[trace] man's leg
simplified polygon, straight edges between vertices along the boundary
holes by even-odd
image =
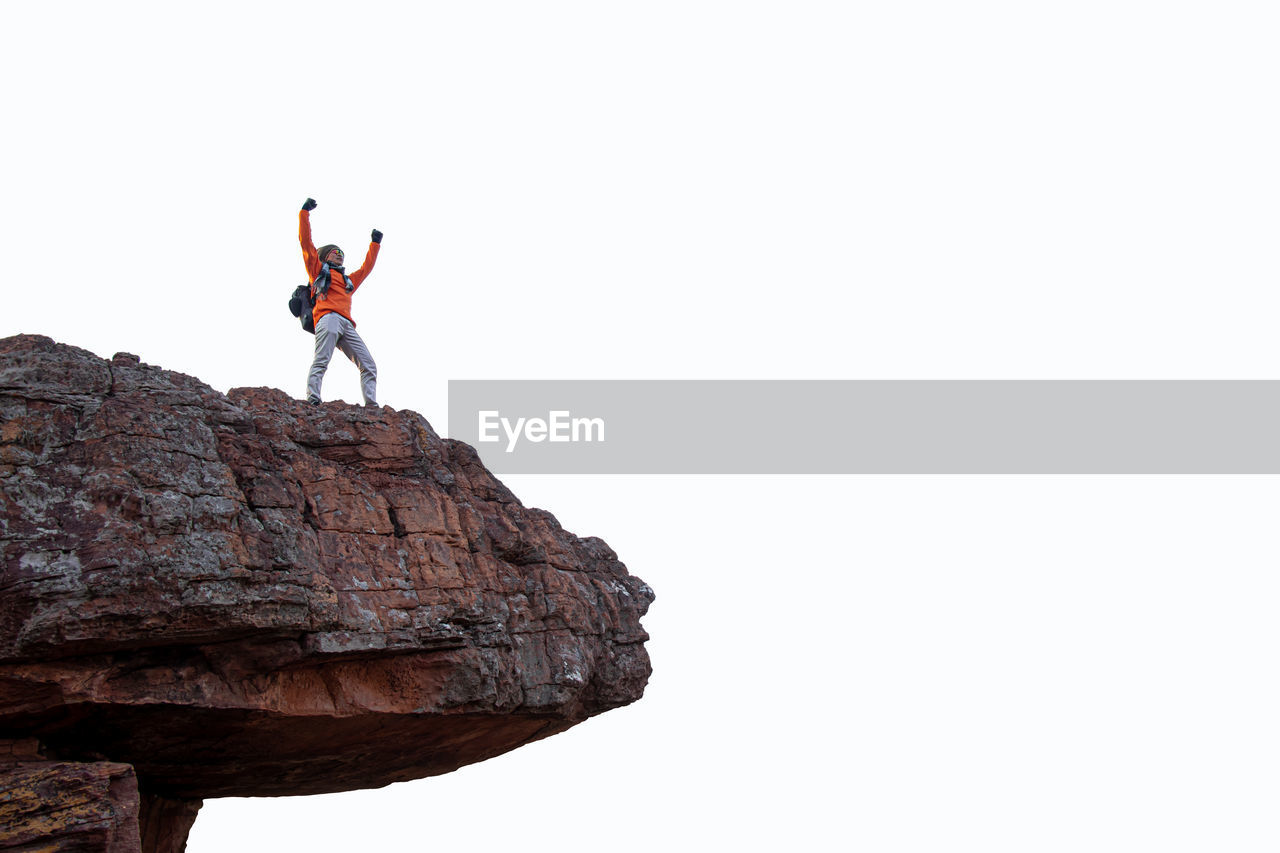
[[[315,329],[315,356],[309,372],[307,384],[307,400],[319,403],[322,380],[341,332],[341,327],[337,321],[343,320],[338,314],[330,313],[322,316]]]
[[[365,405],[376,406],[376,385],[377,371],[374,359],[353,325],[344,319],[343,333],[337,346],[359,367],[361,378],[361,387]]]

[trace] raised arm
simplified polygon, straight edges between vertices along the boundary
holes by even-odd
[[[364,261],[360,268],[350,275],[353,286],[358,287],[373,269],[380,248],[380,244],[383,234],[375,228],[371,233],[371,241]]]
[[[314,280],[320,273],[321,265],[316,248],[313,244],[309,220],[309,212],[317,206],[314,199],[308,198],[302,207],[299,216],[299,238],[309,279]]]

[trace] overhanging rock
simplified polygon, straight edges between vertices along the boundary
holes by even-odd
[[[111,362],[40,336],[0,340],[0,532],[0,738],[38,740],[39,760],[133,767],[143,802],[184,803],[208,797],[310,794],[378,786],[450,771],[569,728],[588,717],[639,699],[651,671],[640,620],[654,596],[603,541],[569,534],[545,511],[525,507],[483,467],[470,446],[441,438],[415,413],[331,403],[314,408],[271,388],[237,389],[225,396],[194,379],[118,355]]]

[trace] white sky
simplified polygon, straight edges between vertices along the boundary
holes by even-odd
[[[311,195],[316,243],[338,242],[357,266],[372,226],[387,234],[376,270],[355,297],[354,316],[380,367],[380,400],[446,427],[446,380],[468,378],[1275,378],[1280,162],[1276,12],[1266,3],[651,2],[435,3],[5,4],[0,227],[9,278],[0,334],[39,333],[109,356],[122,349],[225,389],[268,384],[301,396],[312,343],[285,309],[289,290],[305,278],[296,239],[296,209]],[[601,535],[659,595],[647,621],[656,671],[645,699],[565,734],[445,777],[333,797],[208,802],[191,837],[190,852],[382,849],[650,850],[695,842],[722,849],[999,850],[1275,849],[1278,787],[1275,478],[509,478],[510,487],[581,535]],[[335,358],[324,396],[359,401],[356,369]]]

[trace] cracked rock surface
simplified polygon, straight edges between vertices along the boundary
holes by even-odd
[[[235,389],[226,396],[190,377],[149,366],[124,353],[109,361],[40,336],[0,340],[0,738],[35,738],[41,760],[132,766],[143,801],[187,803],[206,797],[310,794],[376,786],[442,773],[504,752],[640,698],[650,672],[640,620],[654,596],[603,541],[567,533],[549,512],[525,507],[483,467],[472,447],[439,437],[419,414],[335,403],[313,408],[272,388]]]

